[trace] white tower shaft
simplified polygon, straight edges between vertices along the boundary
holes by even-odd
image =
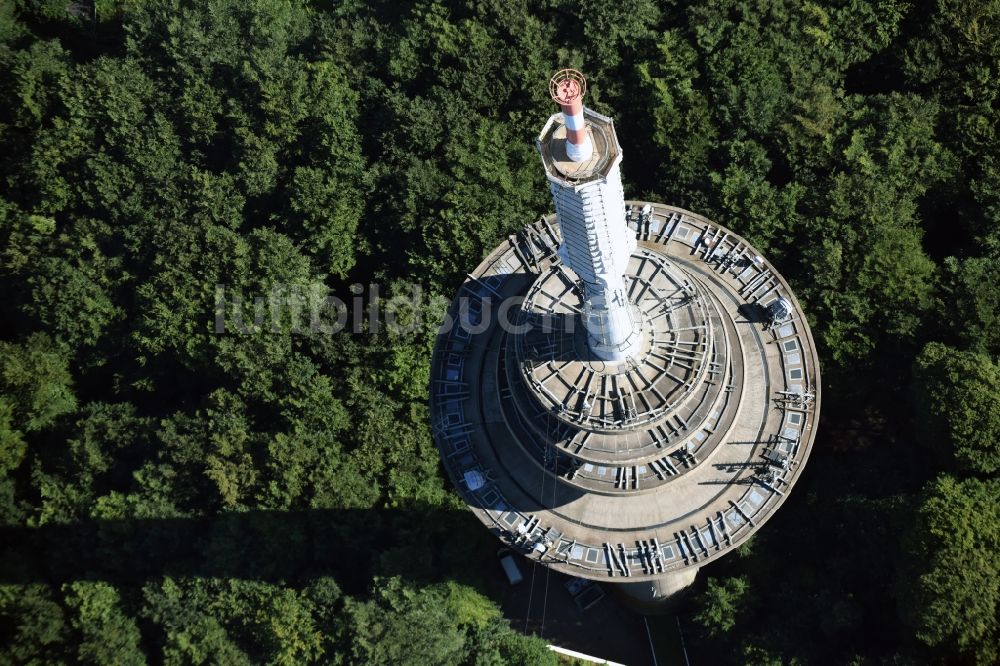
[[[621,361],[637,352],[641,322],[628,300],[624,278],[629,259],[636,245],[636,240],[626,227],[624,199],[619,167],[616,162],[605,178],[575,186],[549,181],[563,240],[559,256],[582,280],[585,299],[584,322],[590,337],[590,348],[600,360]]]
[[[625,276],[630,257],[636,246],[636,238],[627,225],[620,170],[621,154],[611,119],[584,108],[581,114],[586,120],[587,145],[591,146],[590,157],[583,162],[572,159],[569,136],[563,113],[551,116],[540,136],[538,142],[554,202],[562,238],[559,254],[564,264],[574,271],[582,282],[584,302],[584,321],[588,334],[588,346],[596,359],[618,362],[635,355],[641,347],[641,318],[628,299]]]

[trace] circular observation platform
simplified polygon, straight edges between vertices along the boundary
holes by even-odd
[[[559,232],[553,215],[542,219],[512,236],[486,258],[458,291],[435,349],[432,365],[431,410],[433,433],[447,471],[471,509],[502,540],[548,566],[583,578],[637,582],[691,569],[727,552],[754,532],[784,500],[809,456],[819,411],[819,368],[809,328],[787,283],[745,240],[701,216],[670,206],[629,201],[629,225],[639,241],[626,270],[627,294],[642,321],[642,351],[623,363],[606,363],[589,354],[583,322],[582,288],[575,274],[558,260]],[[789,314],[770,307],[780,298],[793,305]]]

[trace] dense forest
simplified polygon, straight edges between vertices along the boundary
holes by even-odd
[[[1,0],[0,19],[0,663],[188,664],[278,663],[545,664],[556,661],[542,641],[507,626],[483,582],[496,543],[464,509],[441,471],[427,421],[428,368],[436,313],[488,250],[551,206],[533,138],[553,108],[545,83],[557,67],[579,67],[590,79],[588,105],[615,118],[623,145],[627,196],[679,205],[716,219],[754,242],[790,280],[811,320],[824,365],[824,412],[813,455],[795,493],[749,548],[702,571],[699,590],[681,616],[694,664],[998,663],[1000,630],[1000,0],[454,0],[409,3],[390,0]],[[413,326],[375,331],[357,311],[360,333],[323,334],[307,324],[310,299],[327,294],[371,304],[373,283],[388,297],[411,294]],[[281,314],[256,326],[262,308]]]

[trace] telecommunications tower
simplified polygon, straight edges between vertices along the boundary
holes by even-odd
[[[819,413],[819,367],[809,327],[786,281],[744,238],[700,215],[668,205],[624,200],[620,168],[623,156],[612,119],[583,106],[587,81],[575,70],[561,70],[550,80],[550,93],[562,110],[547,120],[536,142],[556,210],[508,238],[485,259],[461,286],[436,343],[432,364],[431,412],[434,437],[447,470],[471,510],[504,542],[538,563],[577,577],[611,583],[640,609],[656,608],[691,584],[699,567],[731,550],[757,530],[783,502],[808,458]]]

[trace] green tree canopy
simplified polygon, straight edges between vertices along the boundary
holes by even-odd
[[[52,424],[57,417],[75,410],[77,403],[72,387],[72,379],[69,369],[69,354],[66,348],[54,343],[50,337],[43,333],[34,333],[22,344],[0,341],[0,391],[13,413],[13,422],[26,431],[35,431]]]
[[[922,427],[918,430],[925,444],[962,471],[992,474],[1000,470],[1000,368],[987,356],[980,353],[959,351],[938,343],[929,343],[915,361],[914,372],[916,418]]]
[[[698,597],[698,608],[693,620],[701,625],[711,636],[721,636],[731,631],[738,622],[739,616],[747,604],[749,593],[749,586],[746,578],[736,577],[718,579],[713,577],[708,579],[704,593]]]
[[[901,614],[913,625],[919,639],[943,655],[962,656],[971,662],[984,665],[996,662],[1000,643],[1000,511],[1000,480],[958,479],[942,475],[925,489],[906,551],[909,567],[904,572],[913,575],[899,581],[899,606]]]
[[[82,664],[125,664],[130,666],[145,664],[146,658],[140,647],[140,635],[135,620],[122,612],[118,591],[112,586],[102,582],[81,582],[69,584],[66,604],[75,612],[71,617],[72,626],[82,635],[77,654]]]

